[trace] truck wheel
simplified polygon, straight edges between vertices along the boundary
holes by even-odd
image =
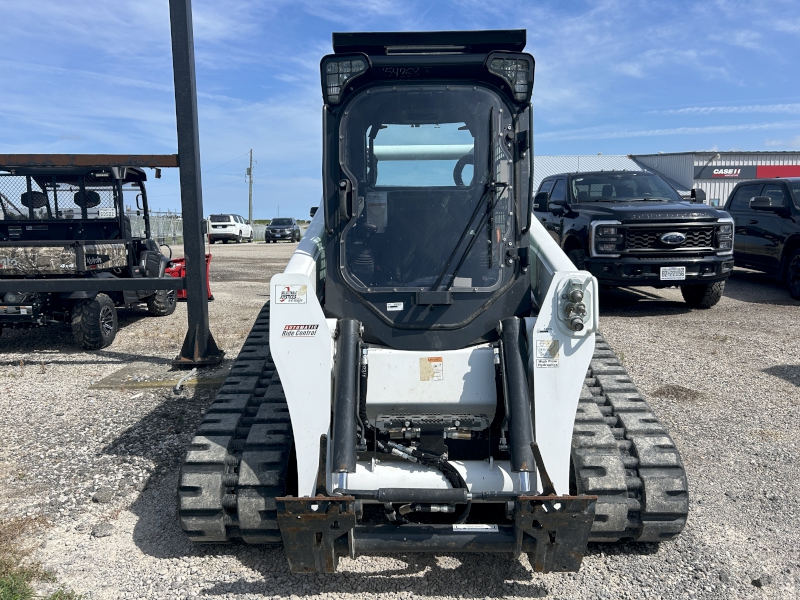
[[[75,305],[72,312],[71,326],[74,338],[79,345],[88,350],[95,350],[107,347],[114,341],[118,328],[117,312],[113,301],[105,294],[99,293],[93,300],[84,300]]]
[[[177,302],[176,290],[159,290],[147,300],[147,308],[150,315],[158,317],[171,315],[175,310]]]
[[[704,284],[687,285],[681,286],[681,292],[684,299],[689,306],[695,308],[710,308],[718,303],[722,296],[724,290],[725,280],[712,283]]]
[[[794,298],[800,300],[800,249],[796,249],[792,253],[789,258],[785,282],[788,288],[790,295]]]
[[[227,239],[223,239],[222,242],[223,244],[227,244],[229,240]]]
[[[216,241],[216,239],[209,239],[209,244],[214,244]]]
[[[568,253],[568,257],[573,263],[578,270],[585,270],[585,253],[583,249],[578,248],[573,250]]]
[[[241,232],[239,232],[237,240],[236,239],[237,244],[241,244],[243,240],[243,238]]]
[[[251,232],[248,241],[250,243],[252,243],[254,240],[254,235],[252,231]]]

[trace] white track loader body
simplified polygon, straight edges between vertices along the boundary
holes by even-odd
[[[572,431],[581,388],[592,357],[598,323],[597,281],[588,271],[578,271],[538,221],[532,218],[529,235],[531,258],[531,292],[537,316],[525,319],[529,359],[528,370],[535,423],[534,436],[557,494],[568,494]],[[325,277],[322,210],[318,211],[284,272],[273,277],[270,284],[271,304],[270,351],[281,379],[289,409],[296,451],[299,496],[315,495],[321,452],[320,439],[331,439],[332,384],[337,320],[326,318],[317,296]],[[415,352],[384,348],[370,348],[370,382],[366,408],[370,420],[397,407],[403,412],[458,414],[494,410],[496,398],[492,349],[483,344],[456,350]],[[349,474],[348,487],[373,491],[382,488],[448,488],[448,482],[439,471],[408,462],[385,462],[359,460],[355,473]],[[519,474],[511,472],[509,461],[451,461],[452,466],[460,472],[471,492],[520,492]],[[569,327],[569,290],[581,289],[586,310],[583,330],[575,331]],[[332,493],[336,486],[328,464],[325,475],[327,491]],[[535,489],[543,491],[540,480]]]

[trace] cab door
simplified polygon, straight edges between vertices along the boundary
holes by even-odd
[[[748,237],[747,228],[752,212],[749,206],[750,199],[758,195],[759,190],[763,186],[759,183],[753,183],[740,186],[734,192],[726,207],[726,210],[734,220],[734,257],[736,262],[740,264],[751,263],[752,259],[748,242]]]
[[[786,218],[782,212],[762,211],[751,210],[748,205],[749,215],[747,222],[748,250],[754,264],[766,272],[775,273],[779,272],[784,236],[784,225]],[[766,183],[758,195],[770,197],[774,205],[788,208],[788,196],[782,183]]]

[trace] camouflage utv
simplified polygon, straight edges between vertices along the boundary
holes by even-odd
[[[90,168],[86,167],[5,167],[0,164],[0,285],[6,291],[0,294],[0,333],[3,327],[36,327],[54,323],[70,324],[76,341],[83,348],[92,350],[107,347],[113,342],[118,329],[117,308],[145,304],[152,316],[165,316],[174,312],[176,305],[175,289],[136,290],[134,285],[113,285],[120,279],[163,278],[170,260],[151,237],[144,171],[133,167]],[[126,215],[123,198],[134,198],[138,209]]]

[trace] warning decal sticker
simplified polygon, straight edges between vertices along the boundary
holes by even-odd
[[[536,340],[536,368],[557,368],[559,364],[559,352],[560,346],[558,340],[546,340]]]
[[[307,304],[307,285],[291,285],[283,286],[279,285],[275,287],[275,294],[274,296],[276,304]]]
[[[296,325],[285,325],[282,333],[282,337],[304,338],[313,337],[316,335],[319,325],[317,324],[298,324]]]
[[[443,357],[423,357],[419,359],[420,373],[420,381],[439,381],[443,380]]]

